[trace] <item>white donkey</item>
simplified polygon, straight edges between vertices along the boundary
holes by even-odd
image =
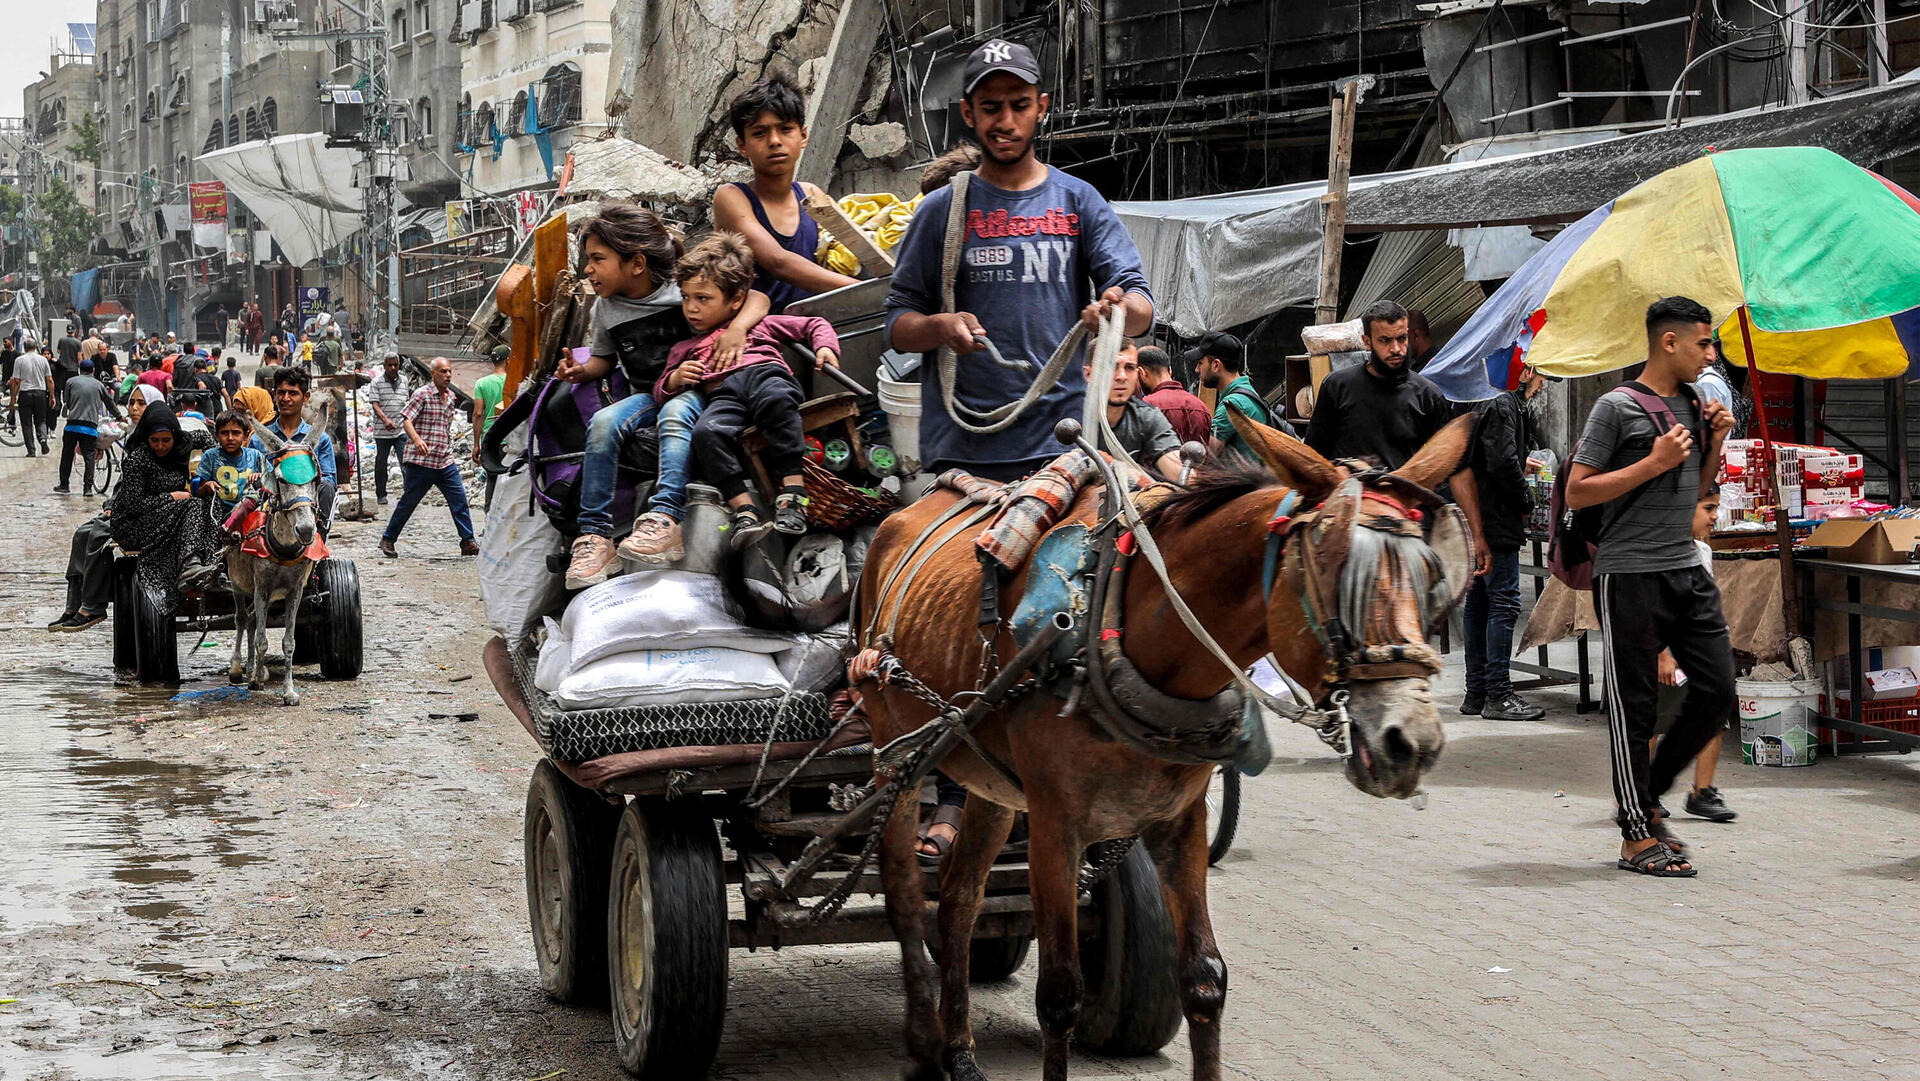
[[[292,662],[299,608],[315,559],[312,551],[317,534],[315,497],[320,473],[309,445],[286,440],[279,431],[254,421],[253,428],[267,449],[268,467],[257,481],[252,497],[265,518],[227,552],[227,568],[235,603],[235,648],[229,671],[230,683],[246,680],[252,689],[266,685],[265,648],[269,606],[276,600],[285,600],[285,617],[282,650],[286,663],[281,701],[286,705],[297,705]],[[250,645],[245,666],[242,661],[242,639]]]

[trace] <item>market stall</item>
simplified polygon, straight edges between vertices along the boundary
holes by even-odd
[[[1866,650],[1920,643],[1920,627],[1905,617],[1920,609],[1920,572],[1905,570],[1920,539],[1920,521],[1908,516],[1904,409],[1889,410],[1889,504],[1868,501],[1863,488],[1868,455],[1856,448],[1783,441],[1768,412],[1783,378],[1799,386],[1830,379],[1888,379],[1890,400],[1902,402],[1920,344],[1920,201],[1882,177],[1818,148],[1791,147],[1712,153],[1656,176],[1569,227],[1509,281],[1425,372],[1456,398],[1471,399],[1513,384],[1523,363],[1558,378],[1616,373],[1644,357],[1641,312],[1661,295],[1688,295],[1714,312],[1728,361],[1746,369],[1757,415],[1749,438],[1729,440],[1721,465],[1721,514],[1712,546],[1735,647],[1762,663],[1784,661],[1789,669],[1761,673],[1798,686],[1819,679],[1821,695],[1806,693],[1807,729],[1824,722],[1832,734],[1863,727],[1845,716],[1854,687],[1877,687]],[[1554,582],[1540,596],[1520,649],[1596,627],[1590,600]],[[1920,707],[1910,715],[1882,710],[1875,729],[1920,733]],[[1852,659],[1836,677],[1814,666],[1841,655]],[[1863,578],[1872,580],[1879,606],[1859,602]]]

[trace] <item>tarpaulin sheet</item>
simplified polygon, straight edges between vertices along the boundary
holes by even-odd
[[[1858,165],[1868,165],[1920,149],[1920,82],[1903,82],[1796,106],[1743,112],[1572,147],[1394,173],[1355,177],[1350,181],[1348,227],[1352,231],[1573,221],[1669,168],[1697,159],[1706,147],[1811,146],[1828,148]],[[1311,302],[1317,295],[1323,180],[1286,186],[1187,199],[1115,203],[1115,210],[1136,241],[1160,307],[1159,318],[1185,336],[1245,323],[1284,308]]]
[[[339,245],[360,228],[362,192],[353,185],[354,167],[359,156],[354,150],[326,147],[324,133],[301,133],[243,143],[199,156],[196,160],[227,185],[228,191],[268,226],[287,259],[295,265],[306,264]]]

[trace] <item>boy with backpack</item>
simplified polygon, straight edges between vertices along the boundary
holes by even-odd
[[[1690,385],[1714,359],[1713,318],[1707,309],[1686,297],[1667,297],[1647,309],[1648,359],[1640,378],[1605,394],[1596,402],[1572,457],[1564,494],[1565,506],[1575,512],[1598,507],[1598,523],[1589,515],[1578,533],[1595,544],[1591,566],[1595,603],[1605,636],[1612,778],[1623,840],[1617,867],[1657,877],[1692,877],[1698,872],[1657,812],[1659,798],[1717,732],[1733,707],[1732,652],[1717,585],[1701,563],[1691,529],[1696,504],[1714,479],[1721,448],[1733,419],[1722,403],[1708,402],[1703,409]],[[1656,726],[1660,651],[1665,648],[1688,675],[1688,694],[1681,716],[1651,756],[1648,748]]]
[[[820,230],[803,205],[806,198],[821,190],[794,180],[794,174],[807,143],[806,102],[798,87],[784,75],[774,74],[755,82],[729,104],[729,118],[741,153],[753,170],[753,180],[722,185],[714,193],[713,215],[716,229],[740,234],[751,248],[755,269],[753,287],[767,294],[773,313],[781,313],[791,302],[856,283],[856,279],[838,273],[815,262]]]

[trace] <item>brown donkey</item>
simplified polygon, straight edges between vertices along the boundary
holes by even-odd
[[[975,731],[980,743],[1020,778],[1017,786],[966,746],[946,758],[943,770],[970,791],[958,837],[945,858],[939,885],[940,1009],[934,1006],[935,966],[924,944],[922,881],[915,855],[917,793],[904,794],[885,826],[881,854],[887,909],[904,955],[910,1081],[980,1081],[968,1016],[970,945],[991,864],[1008,839],[1017,810],[1029,813],[1030,892],[1041,960],[1036,994],[1046,1081],[1063,1081],[1084,991],[1075,929],[1082,853],[1097,841],[1138,836],[1154,861],[1177,942],[1177,987],[1188,1023],[1195,1081],[1220,1078],[1220,1020],[1228,980],[1207,913],[1206,789],[1212,766],[1171,763],[1116,740],[1080,705],[1063,717],[1061,698],[1032,692],[990,715]],[[1299,528],[1285,542],[1285,572],[1269,597],[1261,591],[1267,536],[1289,490],[1297,493],[1288,513],[1307,514],[1341,489],[1353,532],[1396,528],[1428,564],[1415,581],[1437,591],[1437,560],[1418,537],[1408,495],[1452,475],[1466,447],[1468,424],[1457,420],[1393,476],[1367,474],[1357,483],[1296,439],[1236,417],[1266,468],[1217,468],[1151,510],[1148,520],[1175,587],[1207,630],[1243,670],[1268,653],[1321,704],[1344,688],[1354,750],[1346,768],[1353,785],[1374,796],[1409,797],[1440,752],[1445,738],[1426,677],[1439,666],[1424,641],[1434,606],[1407,585],[1405,547],[1375,558],[1379,569],[1346,575],[1347,543],[1322,544],[1304,574],[1323,584],[1303,606],[1298,558],[1315,526]],[[981,575],[969,527],[942,541],[943,524],[914,559],[927,558],[907,579],[897,614],[881,589],[924,531],[960,497],[940,489],[884,523],[872,546],[860,587],[860,641],[879,645],[940,696],[982,686]],[[1180,622],[1157,578],[1141,566],[1124,581],[1124,654],[1152,686],[1169,695],[1204,701],[1221,692],[1232,677]],[[936,714],[896,682],[882,687],[870,676],[860,681],[877,746],[918,729]],[[1322,641],[1335,592],[1353,640],[1343,659],[1382,662],[1341,669]],[[1025,567],[1000,588],[1001,614],[1013,612],[1028,585]],[[1083,492],[1062,525],[1096,520],[1098,492]],[[1010,659],[1017,648],[1004,620],[996,629],[994,657]],[[1448,604],[1465,588],[1453,581]]]

